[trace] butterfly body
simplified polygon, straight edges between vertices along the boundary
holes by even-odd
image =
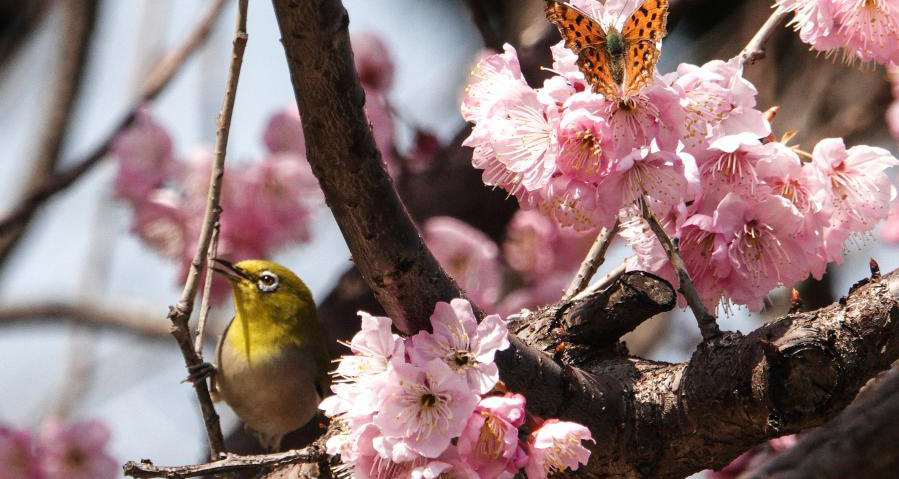
[[[560,0],[547,0],[545,11],[548,20],[557,26],[567,47],[578,56],[577,64],[593,91],[601,94],[611,101],[628,100],[653,80],[655,66],[660,54],[657,44],[665,36],[669,0],[647,0],[628,18],[620,32],[613,24],[605,29],[589,14]]]

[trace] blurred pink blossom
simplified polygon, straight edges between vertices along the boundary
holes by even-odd
[[[305,155],[305,139],[303,133],[299,112],[295,105],[292,105],[276,113],[270,118],[263,132],[263,142],[270,153],[283,153],[292,152],[301,155]]]
[[[31,434],[27,431],[16,429],[10,426],[0,425],[0,479],[42,479],[39,459],[35,451]]]
[[[45,479],[112,479],[119,474],[119,464],[107,454],[106,449],[110,434],[106,426],[97,421],[86,421],[68,425],[57,419],[50,419],[42,426],[40,434],[39,458]]]
[[[498,258],[498,246],[482,232],[457,219],[449,217],[434,217],[427,220],[423,228],[424,239],[437,260],[442,266],[480,307],[490,310],[499,298],[501,281]]]
[[[130,128],[115,139],[111,148],[111,153],[119,158],[119,168],[114,182],[114,190],[118,197],[130,200],[141,200],[154,189],[161,187],[174,172],[175,164],[172,151],[172,141],[166,130],[155,121],[147,110],[139,110]]]
[[[370,32],[354,33],[351,39],[355,66],[361,82],[366,89],[377,92],[384,92],[392,86],[394,72],[394,65],[389,51],[380,36]]]

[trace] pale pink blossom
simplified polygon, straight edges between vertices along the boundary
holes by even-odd
[[[729,193],[719,204],[714,216],[714,229],[722,233],[728,244],[727,254],[732,267],[729,276],[721,275],[722,285],[730,298],[740,304],[745,304],[753,311],[761,311],[762,299],[767,292],[779,285],[787,285],[804,278],[808,271],[804,251],[805,245],[799,242],[796,235],[802,226],[802,216],[786,198],[771,195],[759,200],[748,200],[735,193]]]
[[[168,258],[179,259],[184,252],[194,245],[196,229],[189,220],[193,217],[186,210],[183,198],[170,189],[159,189],[149,193],[147,197],[132,202],[133,212],[133,220],[131,231],[149,246]]]
[[[802,40],[812,45],[813,49],[830,54],[841,49],[845,60],[867,62],[874,61],[884,65],[899,64],[899,46],[895,40],[899,35],[899,4],[892,0],[777,0],[776,5],[779,11],[795,13],[791,23],[799,33]]]
[[[676,154],[666,151],[660,151],[655,148],[648,147],[631,150],[631,153],[619,159],[614,165],[611,173],[598,190],[600,201],[603,205],[614,205],[617,209],[630,206],[642,197],[649,197],[654,209],[662,214],[683,201],[687,191],[687,183],[681,158]]]
[[[525,417],[525,399],[522,395],[508,393],[504,396],[493,396],[482,399],[473,414],[469,417],[466,426],[459,439],[457,447],[458,452],[482,479],[492,479],[504,477],[511,478],[524,464],[526,453],[519,445],[518,428],[523,424]]]
[[[442,359],[434,359],[422,368],[399,362],[391,362],[388,383],[382,392],[383,400],[374,422],[386,436],[398,437],[413,451],[426,457],[437,458],[449,445],[451,440],[462,432],[465,426],[465,420],[473,411],[479,397],[468,385],[464,378],[457,374]]]
[[[489,309],[499,298],[501,279],[498,260],[499,250],[496,244],[482,232],[462,221],[451,217],[434,217],[427,220],[423,228],[424,238],[429,248],[441,265],[480,307]]]
[[[40,435],[39,458],[45,479],[111,479],[117,476],[120,465],[105,451],[111,435],[103,423],[95,421],[87,421],[67,425],[56,419],[51,419],[42,426]]]
[[[423,367],[433,359],[441,359],[455,372],[466,380],[469,387],[479,394],[488,393],[499,380],[498,369],[494,361],[495,352],[509,347],[507,324],[497,315],[487,315],[479,324],[468,300],[457,298],[448,303],[438,302],[430,319],[433,333],[422,331],[411,338],[412,345],[407,351],[413,364]]]
[[[755,87],[742,76],[742,63],[735,58],[727,62],[714,60],[700,66],[684,63],[679,65],[677,71],[665,76],[665,81],[684,92],[680,101],[685,113],[683,142],[690,148],[703,148],[719,137],[733,135],[745,135],[752,140],[767,137],[771,131],[770,126],[763,113],[755,108],[757,91]]]
[[[136,115],[132,125],[115,139],[110,151],[118,160],[118,169],[114,184],[115,194],[121,198],[132,200],[139,200],[144,198],[153,190],[162,186],[165,181],[176,169],[172,151],[172,141],[166,130],[154,120],[149,111],[141,109]]]
[[[482,479],[471,466],[462,460],[454,459],[447,459],[445,460],[436,460],[428,462],[426,465],[412,469],[410,473],[410,479]]]
[[[577,231],[587,231],[610,226],[614,223],[619,204],[607,205],[598,200],[595,185],[575,179],[567,175],[561,175],[552,179],[548,185],[542,190],[529,195],[520,201],[523,208],[536,208],[557,222],[560,226],[571,228]]]
[[[554,269],[556,265],[556,257],[555,244],[559,235],[555,223],[546,216],[535,210],[518,210],[507,225],[505,236],[502,246],[504,257],[509,266],[525,276],[539,278]]]
[[[528,461],[525,469],[528,479],[546,479],[550,473],[559,472],[567,470],[577,470],[581,464],[586,464],[590,455],[590,451],[582,445],[582,441],[594,441],[588,428],[576,423],[559,421],[555,419],[548,419],[538,429],[531,434],[528,446]]]
[[[354,33],[351,39],[355,66],[361,83],[367,89],[378,92],[383,92],[391,87],[394,73],[394,65],[389,51],[380,36],[370,32]]]
[[[583,93],[572,97],[561,117],[559,129],[559,138],[560,150],[557,162],[559,171],[572,177],[586,181],[600,181],[608,172],[612,143],[611,138],[612,134],[610,126],[599,110],[603,105],[595,100],[597,95]]]
[[[891,243],[899,243],[899,201],[893,201],[890,213],[888,217],[880,231],[880,236],[883,241]]]
[[[889,202],[895,195],[895,189],[885,172],[887,168],[898,165],[899,161],[885,149],[861,145],[846,149],[842,139],[835,138],[821,140],[815,147],[813,153],[813,164],[821,171],[833,202],[833,216],[831,223],[833,227],[853,232],[865,232],[871,230],[877,222],[888,215]]]
[[[35,451],[31,434],[26,431],[0,425],[0,479],[42,479],[42,474],[40,468],[39,459]]]

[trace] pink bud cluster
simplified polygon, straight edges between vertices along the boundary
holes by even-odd
[[[5,425],[0,425],[0,478],[7,479],[113,479],[118,473],[118,463],[105,452],[110,435],[108,429],[101,423],[94,421],[65,424],[56,418],[45,422],[36,438],[30,432]]]
[[[231,162],[226,165],[221,202],[222,208],[219,251],[223,255],[237,257],[268,257],[276,250],[287,245],[305,242],[310,238],[309,222],[314,211],[321,202],[321,193],[305,157],[305,149],[299,116],[295,108],[272,115],[262,137],[267,150],[261,161],[239,164]],[[169,134],[147,111],[141,111],[132,127],[117,138],[112,150],[118,160],[119,168],[115,181],[115,195],[129,205],[133,212],[132,231],[148,246],[179,263],[185,271],[192,259],[205,207],[213,154],[208,148],[198,148],[182,160],[176,159]]]
[[[898,163],[886,150],[865,146],[845,147],[840,139],[823,139],[810,154],[773,140],[769,120],[756,107],[756,88],[743,77],[740,60],[712,61],[701,66],[681,64],[674,73],[655,75],[655,81],[631,98],[613,101],[593,92],[576,65],[576,56],[561,43],[552,47],[554,76],[533,90],[523,79],[515,50],[506,44],[504,53],[487,56],[476,67],[462,104],[462,116],[475,125],[465,144],[474,148],[472,164],[483,171],[484,184],[502,188],[517,197],[522,208],[539,210],[561,225],[583,231],[610,226],[618,219],[622,224],[622,234],[638,254],[634,266],[675,280],[663,250],[634,205],[642,197],[669,235],[679,240],[688,270],[707,306],[714,311],[721,299],[760,310],[763,298],[772,288],[822,273],[828,261],[840,261],[844,241],[853,233],[869,232],[885,216],[894,190],[883,170]],[[604,6],[592,0],[581,0],[585,9],[602,15]]]
[[[845,61],[876,62],[885,65],[899,65],[899,3],[894,0],[776,0],[775,5],[780,12],[792,12],[794,16],[790,23],[799,34],[802,41],[811,45],[814,50],[830,53],[842,50]]]
[[[356,479],[429,479],[454,477],[472,479],[512,478],[522,467],[530,479],[546,479],[548,472],[570,468],[575,470],[589,458],[589,452],[580,441],[593,440],[588,429],[578,424],[548,419],[526,436],[523,429],[532,425],[525,411],[525,398],[517,394],[497,394],[495,388],[499,380],[494,354],[509,347],[507,324],[497,315],[487,316],[478,324],[469,301],[454,298],[450,303],[438,302],[430,319],[433,332],[423,331],[407,339],[391,333],[391,319],[360,312],[361,328],[349,345],[353,354],[342,358],[335,373],[339,378],[332,386],[333,394],[319,405],[329,417],[338,418],[346,424],[347,432],[330,438],[327,444],[329,454],[339,454]]]

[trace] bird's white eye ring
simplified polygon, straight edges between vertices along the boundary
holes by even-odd
[[[261,292],[270,292],[274,291],[278,288],[279,284],[279,279],[277,275],[269,271],[263,271],[258,277],[257,286]]]

